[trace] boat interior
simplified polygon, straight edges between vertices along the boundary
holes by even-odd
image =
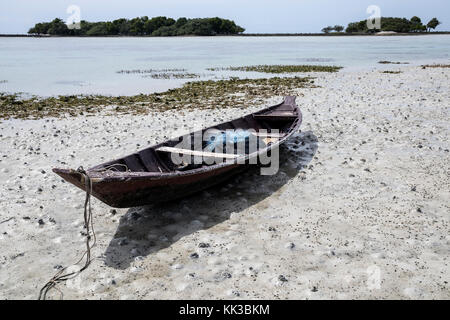
[[[298,110],[294,104],[286,104],[282,104],[271,107],[257,113],[252,114],[202,130],[201,132],[194,132],[184,136],[171,140],[169,140],[159,145],[150,147],[117,160],[106,163],[90,169],[94,171],[110,170],[124,172],[144,172],[165,173],[190,170],[205,166],[215,164],[242,156],[242,152],[238,154],[236,150],[226,152],[226,146],[230,146],[228,140],[222,150],[205,150],[208,145],[209,141],[202,141],[201,148],[190,145],[185,146],[185,141],[193,141],[196,134],[203,136],[206,130],[220,134],[229,130],[247,132],[257,137],[258,148],[264,148],[280,140],[288,133],[298,120]],[[173,154],[187,157],[193,161],[173,162]],[[214,158],[214,161],[194,161],[194,157],[205,159],[209,159]],[[185,147],[181,148],[179,146],[182,141]],[[246,146],[245,153],[250,152]]]

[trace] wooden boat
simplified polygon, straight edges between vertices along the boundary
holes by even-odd
[[[202,130],[204,132],[209,129],[216,129],[221,132],[232,129],[251,130],[262,142],[263,147],[253,153],[243,154],[222,153],[176,147],[184,138],[193,137],[193,133],[163,142],[119,159],[98,165],[85,171],[54,168],[54,172],[69,182],[86,191],[86,174],[91,182],[90,192],[97,198],[112,207],[124,208],[145,205],[177,199],[197,192],[219,183],[248,168],[251,159],[265,152],[271,152],[298,130],[302,120],[302,114],[295,102],[295,97],[287,96],[282,103],[276,105],[231,121],[216,125]],[[212,157],[216,159],[216,163],[208,164],[203,162],[199,164],[177,165],[172,161],[172,154],[185,155],[196,157]]]

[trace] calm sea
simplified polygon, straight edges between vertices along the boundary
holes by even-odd
[[[306,64],[337,65],[345,67],[342,72],[360,69],[383,68],[392,69],[396,66],[384,66],[376,63],[381,60],[408,62],[413,65],[434,62],[450,62],[450,35],[424,36],[370,37],[194,37],[172,38],[0,38],[0,92],[21,92],[45,96],[53,95],[84,94],[129,95],[166,90],[180,85],[187,80],[179,79],[153,79],[150,74],[134,73],[117,73],[121,70],[139,70],[186,69],[188,73],[200,74],[201,79],[218,79],[229,76],[252,77],[268,77],[264,74],[223,71],[208,71],[206,68],[263,64]]]

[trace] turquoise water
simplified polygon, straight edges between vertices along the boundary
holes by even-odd
[[[121,74],[116,72],[121,70],[176,69],[186,69],[186,72],[199,74],[202,79],[218,79],[229,76],[252,77],[267,77],[267,74],[220,71],[209,71],[205,68],[265,64],[309,64],[338,65],[346,68],[341,72],[359,69],[382,68],[392,69],[396,66],[384,66],[376,63],[381,60],[408,62],[413,65],[434,62],[450,62],[450,35],[371,37],[198,37],[168,38],[0,38],[0,92],[21,92],[45,96],[53,95],[80,94],[129,95],[162,91],[178,86],[189,80],[177,79],[154,79],[145,74]]]

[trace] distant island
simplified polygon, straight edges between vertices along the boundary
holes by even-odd
[[[410,34],[428,34],[431,30],[435,30],[441,23],[437,18],[432,18],[427,24],[423,24],[420,18],[415,16],[410,19],[394,17],[381,17],[379,29],[368,29],[367,20],[349,23],[346,28],[340,25],[328,26],[322,29],[322,33],[242,33],[246,30],[238,25],[234,21],[217,17],[211,18],[181,18],[175,19],[162,16],[150,18],[145,16],[132,19],[120,19],[104,22],[90,22],[82,20],[79,24],[68,25],[61,19],[57,18],[50,22],[38,23],[27,32],[29,36],[155,36],[209,36],[220,35],[243,36],[323,36],[369,35],[380,33],[405,35]],[[448,32],[435,32],[432,34],[448,34]],[[26,36],[24,35],[0,35],[1,36]]]
[[[435,30],[437,26],[442,23],[436,18],[431,19],[425,26],[419,17],[415,16],[410,19],[394,17],[381,17],[380,24],[380,29],[369,29],[367,25],[367,20],[363,20],[358,22],[350,22],[345,30],[346,33],[367,33],[386,32],[409,33],[414,33],[431,31],[431,29]],[[327,34],[334,31],[338,34],[344,30],[344,27],[339,25],[333,26],[328,26],[322,29],[322,32]]]
[[[33,35],[77,36],[178,36],[195,35],[202,36],[225,35],[234,35],[242,33],[245,29],[237,25],[233,21],[217,17],[211,18],[200,18],[188,19],[183,17],[176,20],[162,16],[150,18],[146,16],[136,18],[129,20],[124,18],[105,22],[90,22],[82,20],[79,24],[68,25],[61,19],[57,18],[50,22],[46,22],[38,23],[28,31],[28,34]]]

